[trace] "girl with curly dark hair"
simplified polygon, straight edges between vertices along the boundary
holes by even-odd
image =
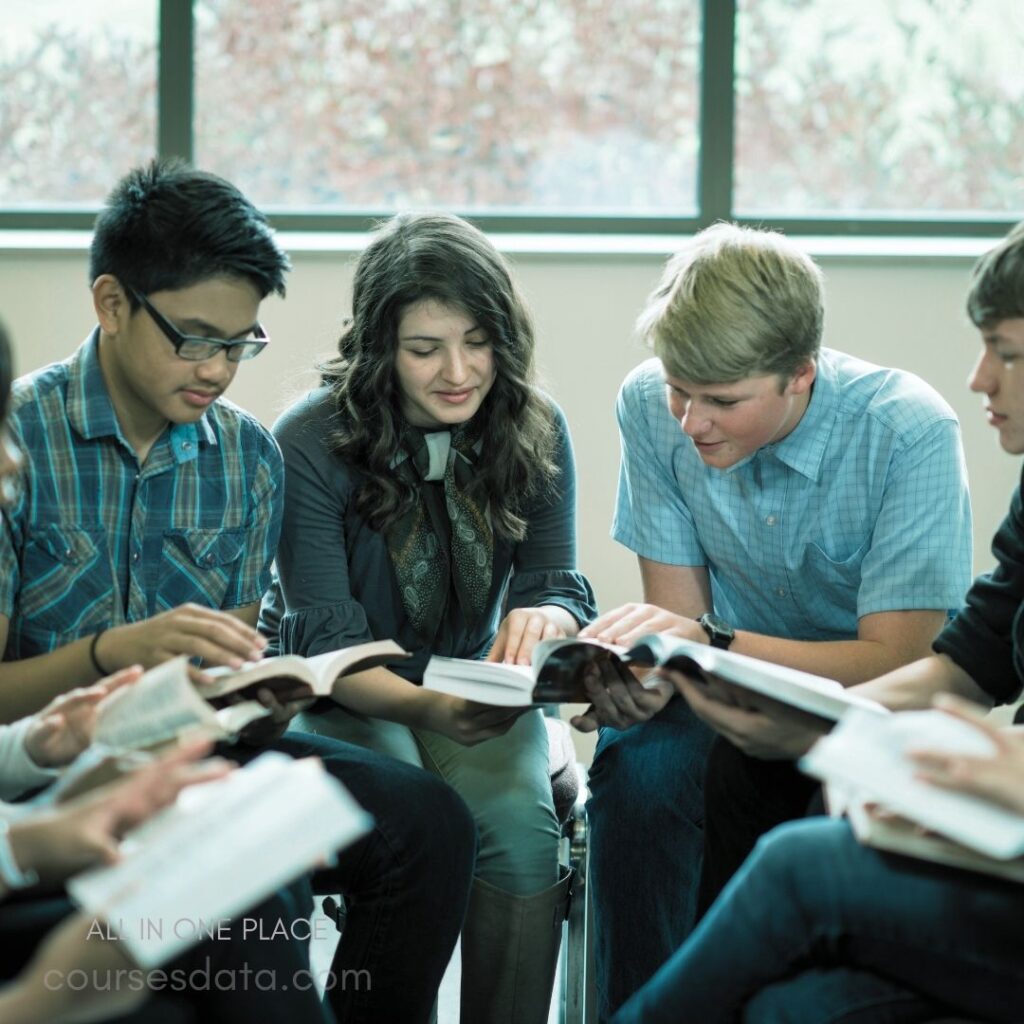
[[[575,568],[575,464],[562,412],[535,385],[534,340],[530,319],[502,257],[482,233],[458,217],[434,213],[396,216],[377,233],[356,264],[352,315],[320,387],[286,412],[274,429],[287,462],[286,509],[278,563],[280,583],[265,606],[264,627],[278,633],[280,651],[311,655],[371,639],[394,638],[414,656],[390,669],[373,669],[338,682],[329,708],[300,717],[299,726],[376,748],[440,774],[464,797],[476,817],[480,839],[477,875],[463,934],[463,1020],[525,1023],[546,1021],[560,928],[554,924],[568,891],[557,867],[558,832],[547,769],[547,734],[539,711],[488,707],[420,688],[417,684],[432,653],[526,664],[539,639],[572,635],[595,613],[590,585]]]

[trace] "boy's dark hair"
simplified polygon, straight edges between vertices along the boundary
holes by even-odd
[[[159,159],[131,171],[115,185],[96,221],[90,251],[89,284],[105,273],[115,276],[120,283],[145,295],[164,290],[178,290],[217,276],[244,277],[256,287],[262,299],[272,292],[284,296],[289,259],[277,243],[264,215],[232,184],[214,174],[197,170],[178,159]],[[132,310],[138,305],[129,293]]]
[[[1024,318],[1024,220],[1015,226],[997,245],[982,256],[975,265],[972,276],[972,283],[967,298],[967,313],[976,327],[990,327],[1002,320]]]

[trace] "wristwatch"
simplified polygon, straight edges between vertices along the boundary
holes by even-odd
[[[722,618],[712,613],[705,613],[697,621],[707,634],[711,646],[720,649],[728,649],[735,638],[735,631],[732,626]]]

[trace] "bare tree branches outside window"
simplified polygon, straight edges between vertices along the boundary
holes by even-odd
[[[269,210],[358,213],[437,205],[482,214],[697,217],[701,0],[194,0],[195,163],[231,178]],[[733,213],[747,217],[893,214],[980,217],[1024,211],[1024,1],[1012,0],[738,0]],[[157,0],[35,0],[5,5],[0,48],[0,207],[95,205],[118,176],[156,151]]]

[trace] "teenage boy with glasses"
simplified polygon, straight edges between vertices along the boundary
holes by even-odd
[[[256,354],[268,341],[258,322],[259,303],[271,292],[283,294],[288,261],[260,212],[229,182],[178,163],[157,162],[129,173],[114,189],[97,221],[91,249],[90,279],[98,326],[68,359],[27,375],[13,386],[7,425],[26,458],[15,498],[0,524],[0,722],[36,712],[58,694],[135,663],[148,667],[180,654],[234,667],[261,654],[264,642],[254,628],[280,533],[284,478],[281,455],[270,433],[253,417],[223,399],[243,357]],[[336,867],[317,876],[324,890],[346,894],[350,910],[334,964],[340,984],[329,993],[333,1010],[343,1020],[426,1020],[464,916],[475,854],[475,831],[466,806],[445,784],[421,770],[336,740],[287,736],[274,740],[273,747],[296,757],[317,756],[375,818],[374,832],[341,854]],[[369,972],[371,984],[348,992],[343,980]],[[245,761],[254,751],[236,745],[230,756]],[[286,720],[287,710],[275,706],[275,719]]]
[[[264,333],[256,321],[260,302],[269,292],[283,294],[288,262],[259,213],[228,182],[181,167],[157,164],[129,175],[115,188],[97,223],[91,249],[90,282],[98,325],[70,358],[16,381],[11,400],[10,430],[28,458],[21,493],[5,518],[0,544],[4,578],[0,588],[0,719],[9,720],[33,712],[59,693],[136,662],[148,668],[174,655],[200,656],[208,663],[234,665],[259,656],[264,643],[254,626],[280,529],[283,471],[275,442],[254,418],[221,398],[239,369],[230,343]]]

